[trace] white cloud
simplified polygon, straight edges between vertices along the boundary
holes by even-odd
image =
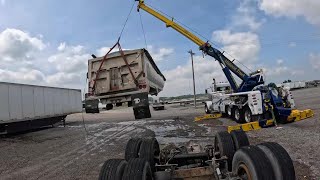
[[[276,59],[276,63],[274,66],[270,66],[262,65],[267,79],[272,81],[276,81],[278,80],[279,82],[283,80],[284,79],[292,78],[296,79],[300,79],[299,76],[304,75],[304,71],[301,69],[294,68],[287,65],[283,59],[278,59],[277,61]]]
[[[248,27],[250,31],[255,31],[259,29],[264,22],[266,20],[257,20],[255,14],[256,16],[256,7],[257,1],[255,0],[242,0],[240,3],[240,4],[236,11],[235,15],[232,16],[231,28],[236,29],[240,27]]]
[[[86,52],[84,47],[79,45],[75,46],[69,46],[64,43],[61,43],[57,49],[58,51],[56,54],[52,55],[48,58],[48,62],[52,63],[59,72],[64,72],[68,73],[73,72],[81,72],[87,70],[87,62],[90,57],[90,55]]]
[[[193,94],[192,75],[192,70],[191,59],[185,64],[177,67],[171,70],[163,72],[167,80],[163,91],[160,96],[174,96],[184,94]],[[219,81],[225,80],[225,77],[218,63],[211,57],[207,56],[203,59],[202,56],[194,56],[194,64],[196,84],[196,89],[197,93],[203,93],[205,89],[209,87],[212,82],[212,78],[216,78]]]
[[[295,69],[291,70],[290,74],[293,76],[300,76],[305,74],[304,70],[298,69]]]
[[[39,70],[22,68],[16,71],[6,70],[0,69],[0,81],[10,82],[23,83],[40,84],[44,84],[45,82],[45,75],[40,71]]]
[[[72,73],[58,72],[58,73],[51,75],[47,76],[46,81],[49,84],[57,86],[63,87],[67,85],[67,86],[71,87],[84,88],[80,86],[83,84],[84,84],[85,74],[83,73]]]
[[[94,54],[98,57],[100,57],[105,56],[105,55],[110,49],[110,47],[103,47],[99,48],[97,51],[96,49],[96,54]],[[119,51],[118,47],[114,47],[116,48],[112,49],[111,53],[114,52],[115,52]],[[124,49],[122,50],[126,50],[128,49]]]
[[[159,62],[164,60],[174,53],[174,49],[172,48],[155,48],[152,46],[148,46],[148,50],[151,55],[156,62]]]
[[[318,54],[310,53],[309,56],[309,61],[313,69],[318,70],[320,70],[320,54]]]
[[[264,11],[267,14],[272,15],[276,17],[284,16],[286,17],[295,18],[299,16],[303,16],[310,23],[316,25],[320,25],[320,1],[318,0],[260,0],[260,9]]]
[[[288,46],[291,47],[296,47],[297,46],[295,42],[290,42]]]
[[[223,45],[222,49],[227,52],[226,56],[231,59],[235,58],[236,59],[243,63],[248,64],[253,62],[256,61],[260,50],[260,43],[258,35],[254,33],[250,32],[239,32],[233,33],[229,30],[219,30],[213,32],[213,41],[219,42]],[[228,53],[229,54],[233,57],[228,57]]]
[[[42,50],[47,46],[39,38],[30,36],[29,34],[23,31],[16,29],[6,29],[0,33],[0,61],[4,61],[8,62],[17,61],[32,60],[33,58],[34,53],[35,53]]]
[[[62,51],[65,50],[66,46],[66,43],[64,41],[62,44],[61,42],[57,49],[58,51]]]
[[[283,65],[284,61],[283,59],[278,59],[277,61],[277,65]]]
[[[1,5],[5,5],[6,1],[7,0],[1,0],[0,3],[1,1]]]

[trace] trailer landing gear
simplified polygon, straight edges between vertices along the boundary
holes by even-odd
[[[224,132],[218,132],[215,137],[214,141],[214,145],[207,145],[202,152],[193,152],[184,147],[177,147],[171,144],[165,147],[160,151],[158,141],[154,138],[135,138],[128,141],[125,153],[125,160],[113,159],[107,160],[101,169],[100,173],[99,180],[152,180],[195,179],[203,179],[236,180],[240,179],[247,180],[295,180],[295,174],[293,164],[289,155],[285,149],[277,143],[271,142],[262,143],[255,146],[250,144],[245,132],[241,131],[234,131],[230,133]]]

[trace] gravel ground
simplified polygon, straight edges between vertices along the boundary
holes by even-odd
[[[0,179],[97,179],[101,167],[104,161],[110,158],[124,158],[124,149],[127,141],[132,137],[137,137],[156,136],[161,145],[169,143],[188,146],[196,143],[201,145],[212,144],[214,135],[217,131],[225,129],[229,125],[235,124],[232,120],[222,118],[213,120],[207,120],[196,123],[193,121],[194,117],[203,114],[203,107],[195,109],[191,107],[167,106],[165,111],[152,111],[152,119],[134,120],[131,108],[116,109],[98,114],[75,114],[67,117],[67,127],[57,125],[55,128],[46,128],[31,132],[3,137],[0,140]],[[254,144],[266,141],[274,141],[279,143],[284,146],[289,153],[294,162],[295,167],[298,179],[320,179],[320,154],[316,151],[319,149],[320,137],[319,120],[320,88],[298,90],[293,92],[297,105],[298,109],[312,108],[316,114],[313,118],[306,120],[285,125],[281,125],[282,129],[269,128],[251,132],[248,133],[251,143]],[[82,122],[84,118],[86,131]]]

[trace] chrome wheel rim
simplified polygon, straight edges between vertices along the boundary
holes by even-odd
[[[238,120],[239,120],[240,116],[240,114],[239,109],[236,109],[235,112],[235,119]]]
[[[227,112],[230,117],[232,113],[231,112],[231,107],[228,106],[227,108]]]
[[[245,114],[245,121],[249,123],[250,121],[251,123],[251,114],[248,109],[247,111],[246,109]]]

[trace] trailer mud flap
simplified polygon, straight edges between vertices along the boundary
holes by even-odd
[[[146,93],[142,93],[134,94],[131,96],[133,108],[134,113],[135,117],[135,119],[151,118],[150,107],[149,109],[148,93],[144,92]]]

